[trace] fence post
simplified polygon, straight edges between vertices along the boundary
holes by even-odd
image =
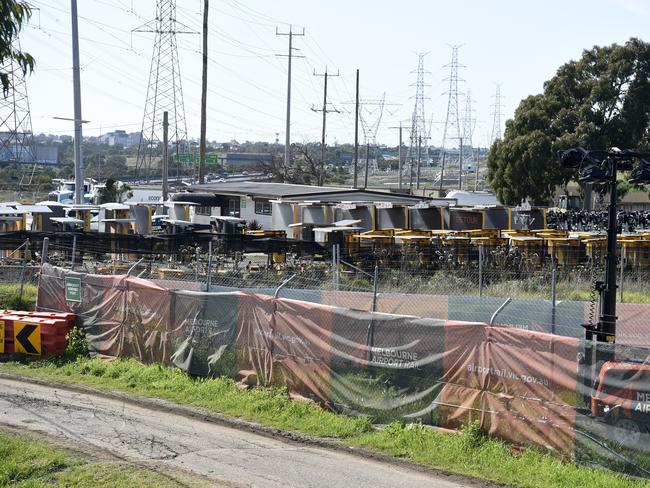
[[[551,328],[551,333],[555,335],[556,323],[556,291],[557,275],[557,271],[556,267],[552,267],[551,285],[552,305]]]
[[[340,287],[340,244],[336,244],[336,290],[338,291]]]
[[[77,236],[75,233],[73,236],[72,250],[71,261],[71,270],[74,271],[75,263],[75,259],[77,243]]]
[[[379,267],[376,263],[374,271],[373,288],[373,289],[372,312],[376,312],[377,306],[378,285],[379,273]]]
[[[553,243],[552,246],[550,255],[551,259],[551,265],[552,269],[554,269],[556,268],[555,257],[555,243]]]
[[[199,283],[199,274],[200,254],[200,247],[197,246],[195,249],[196,255],[195,275],[195,281]]]
[[[206,291],[210,291],[211,282],[212,254],[212,240],[210,240],[208,244],[208,265],[207,270],[206,287]]]
[[[337,261],[336,256],[337,249],[336,248],[336,244],[334,244],[333,243],[331,252],[332,256],[331,272],[332,278],[332,286],[335,291],[337,289],[336,268]]]
[[[484,250],[484,246],[482,242],[480,245],[479,243],[479,278],[478,276],[479,282],[479,296],[482,297],[483,293],[483,266]]]
[[[374,312],[376,312],[377,306],[378,284],[379,272],[379,268],[376,263],[374,271],[373,288],[372,313],[370,320],[367,331],[367,337],[366,341],[368,350],[368,361],[372,362],[373,360],[374,334]]]
[[[490,320],[489,325],[494,325],[494,320],[495,322],[496,318],[505,307],[512,301],[512,297],[508,297],[498,308],[491,317]]]
[[[620,262],[620,267],[619,290],[619,302],[622,303],[624,302],[624,289],[623,291],[624,279],[625,258],[624,254],[622,246],[621,245]]]
[[[50,237],[45,237],[43,240],[42,254],[41,257],[41,267],[46,263],[48,262],[49,239],[49,238]]]
[[[24,244],[25,247],[23,255],[23,263],[21,271],[20,284],[19,304],[22,304],[24,284],[25,273],[27,264],[27,257],[29,249],[29,243],[31,242],[27,238]]]

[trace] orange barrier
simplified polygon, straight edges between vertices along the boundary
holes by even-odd
[[[0,327],[4,336],[0,353],[9,354],[23,354],[44,357],[60,356],[64,354],[67,346],[67,334],[76,323],[76,314],[66,313],[16,311],[5,310],[0,313]]]

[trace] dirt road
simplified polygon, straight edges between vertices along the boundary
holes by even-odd
[[[289,442],[227,427],[211,422],[192,418],[174,413],[152,410],[127,402],[91,394],[0,378],[0,423],[25,430],[40,432],[68,443],[72,442],[82,448],[103,449],[135,462],[155,462],[165,467],[193,472],[214,480],[215,484],[233,486],[280,487],[371,487],[375,488],[422,487],[453,488],[478,485],[472,481],[465,482],[460,478],[439,476],[348,454],[330,449]]]

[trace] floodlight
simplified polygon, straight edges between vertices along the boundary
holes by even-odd
[[[597,164],[589,164],[582,169],[579,174],[578,181],[582,183],[587,182],[605,182],[610,180],[610,175],[608,171],[601,166]]]
[[[633,184],[650,184],[650,162],[644,159],[641,159],[639,164],[633,169],[628,181]]]
[[[581,147],[577,147],[562,151],[558,151],[557,155],[560,163],[563,167],[568,168],[576,168],[580,166],[584,159],[588,156],[588,152],[583,148]]]

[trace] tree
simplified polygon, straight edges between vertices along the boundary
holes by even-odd
[[[0,65],[5,65],[10,61],[16,62],[24,74],[33,70],[34,64],[34,59],[30,54],[19,50],[15,42],[20,31],[31,16],[31,8],[26,2],[14,0],[3,0],[0,3]],[[2,83],[3,95],[8,96],[10,88],[10,73],[6,72],[0,68],[0,82]]]
[[[115,202],[121,203],[123,201],[124,197],[131,198],[133,194],[131,187],[124,183],[115,180],[111,178],[108,178],[104,187],[99,189],[99,196],[100,204]]]
[[[493,143],[488,158],[488,179],[499,200],[505,204],[518,204],[528,198],[535,204],[547,204],[554,194],[556,186],[563,185],[576,178],[577,171],[561,168],[556,158],[556,151],[579,145],[593,149],[603,149],[611,147],[646,149],[650,146],[650,44],[634,38],[622,45],[615,44],[605,47],[597,47],[584,51],[581,60],[568,62],[560,67],[555,76],[544,84],[544,93],[524,98],[516,110],[514,118],[507,121],[503,140]]]

